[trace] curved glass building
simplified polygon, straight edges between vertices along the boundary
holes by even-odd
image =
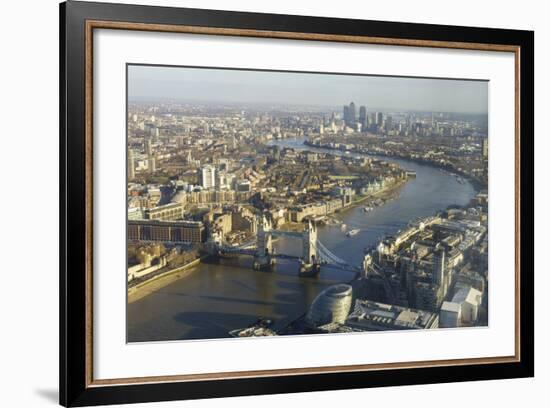
[[[350,311],[352,303],[352,286],[345,284],[338,284],[329,287],[320,293],[314,300],[306,316],[306,321],[309,326],[314,327],[318,327],[326,324],[333,323],[344,324]]]

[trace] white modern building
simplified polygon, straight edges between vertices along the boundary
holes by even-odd
[[[448,301],[443,302],[440,311],[440,327],[457,327],[473,325],[478,319],[479,311],[482,301],[482,292],[472,287],[468,286],[469,287],[461,287],[455,294],[450,302]]]
[[[200,173],[200,183],[202,187],[207,189],[215,187],[216,183],[216,168],[210,165],[206,165],[201,168]]]
[[[452,300],[453,303],[461,304],[461,320],[464,325],[468,325],[472,324],[476,322],[478,318],[479,308],[481,304],[482,300],[482,293],[476,289],[472,287],[464,287],[457,291]]]

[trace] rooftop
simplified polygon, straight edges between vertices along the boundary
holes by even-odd
[[[460,308],[461,308],[460,304],[452,302],[446,301],[442,303],[441,310],[442,311],[444,311],[456,313],[460,312]]]
[[[437,315],[426,311],[418,310],[361,299],[356,300],[354,310],[348,317],[347,324],[356,328],[360,327],[367,330],[394,329],[424,329],[436,326],[437,319]]]
[[[478,305],[481,303],[481,299],[482,293],[476,289],[472,287],[463,287],[458,291],[457,291],[453,297],[452,302],[454,303],[461,304],[465,302],[476,305]]]

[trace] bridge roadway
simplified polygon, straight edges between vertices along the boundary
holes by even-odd
[[[316,240],[314,244],[316,254],[321,263],[322,264],[334,266],[349,271],[360,272],[361,268],[357,266],[351,265],[330,251],[320,240]],[[255,256],[257,244],[256,240],[250,240],[236,247],[225,245],[221,245],[217,248],[223,253],[231,253],[251,256]],[[271,230],[270,233],[276,237],[278,236],[293,237],[302,239],[303,235],[299,232],[289,231]],[[300,260],[302,257],[278,253],[272,253],[270,257],[285,259]]]

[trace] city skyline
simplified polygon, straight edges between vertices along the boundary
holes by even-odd
[[[153,94],[162,99],[127,104],[127,341],[137,342],[384,331],[488,326],[488,172],[489,150],[487,113],[465,114],[455,109],[487,106],[487,83],[466,81],[153,67],[129,67],[129,101],[140,92]],[[181,98],[225,99],[217,104],[173,101],[174,94]],[[323,111],[310,105],[328,102],[334,107]],[[385,111],[378,108],[387,98],[391,107]]]
[[[488,114],[488,81],[478,80],[417,78],[344,74],[306,73],[218,68],[203,68],[139,65],[128,65],[128,102],[138,102],[150,100],[161,100],[186,102],[244,104],[299,106],[335,107],[353,101],[358,105],[365,105],[367,109],[392,110],[424,112],[441,112],[471,114]]]

